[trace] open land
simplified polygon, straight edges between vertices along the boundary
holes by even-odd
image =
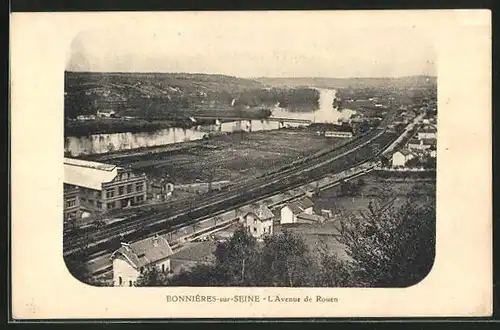
[[[182,149],[169,148],[152,153],[133,154],[129,157],[117,156],[114,160],[107,155],[105,161],[119,165],[126,164],[137,170],[144,172],[149,176],[155,178],[165,178],[174,183],[187,183],[229,180],[233,182],[254,176],[258,176],[273,169],[287,164],[301,157],[307,156],[322,149],[329,147],[336,143],[344,143],[345,139],[326,138],[305,130],[283,130],[247,133],[243,132],[236,132],[228,135],[212,137],[208,140],[203,140],[191,142]],[[100,157],[92,157],[96,160],[100,160]]]

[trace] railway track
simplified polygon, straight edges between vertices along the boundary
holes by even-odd
[[[340,171],[372,159],[377,156],[376,150],[372,150],[371,145],[375,143],[384,145],[392,141],[391,135],[383,130],[374,130],[356,140],[347,143],[334,150],[318,153],[303,160],[296,162],[276,173],[271,172],[264,176],[250,181],[238,186],[231,186],[219,193],[200,199],[196,205],[189,202],[183,201],[173,205],[169,205],[168,209],[158,213],[153,210],[150,214],[143,213],[131,218],[126,222],[107,227],[95,233],[90,234],[86,237],[68,238],[64,241],[64,248],[65,254],[70,254],[84,246],[89,246],[89,236],[92,242],[90,245],[96,246],[118,238],[135,239],[154,231],[169,230],[174,230],[178,227],[202,220],[206,216],[258,200],[294,187],[335,170]],[[358,156],[363,153],[367,156]]]

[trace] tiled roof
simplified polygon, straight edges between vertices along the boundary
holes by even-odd
[[[305,211],[305,210],[314,206],[314,203],[308,197],[304,197],[304,198],[289,203],[285,206],[289,207],[293,214],[297,215]]]
[[[314,206],[314,203],[308,197],[304,197],[296,202],[301,208],[306,209]]]
[[[116,176],[118,167],[114,165],[100,163],[68,158],[64,158],[64,183],[96,190],[102,190],[102,183],[109,182],[113,180]]]
[[[324,222],[325,218],[322,216],[315,214],[302,213],[298,215],[297,214],[297,219],[302,219],[310,221],[319,222]]]
[[[119,254],[124,256],[134,268],[138,269],[166,258],[172,255],[173,251],[168,242],[163,236],[153,236],[146,239],[129,244],[125,244],[113,253],[110,258],[113,259]]]
[[[300,208],[297,204],[292,202],[292,203],[287,204],[287,208],[288,207],[291,209],[292,213],[297,215],[298,214],[302,213],[304,210]]]
[[[261,204],[262,205],[252,205],[251,207],[251,211],[247,212],[248,215],[248,213],[252,213],[254,214],[261,220],[266,220],[270,219],[274,217],[274,215],[270,209],[266,206]]]

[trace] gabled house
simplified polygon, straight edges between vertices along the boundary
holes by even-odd
[[[396,152],[392,155],[392,166],[395,167],[400,166],[404,166],[408,160],[412,159],[416,157],[414,153],[407,149],[403,149]]]
[[[297,215],[304,213],[309,214],[313,214],[313,209],[314,203],[307,197],[306,197],[299,200],[289,203],[282,208],[281,207],[280,216],[281,214],[280,223],[282,224],[297,223]]]
[[[163,272],[169,272],[171,268],[170,258],[173,253],[171,246],[166,239],[162,236],[155,235],[146,239],[128,244],[123,242],[121,247],[113,253],[110,257],[113,267],[113,286],[133,286],[140,274],[149,267],[154,266],[158,267]]]
[[[273,225],[274,215],[268,207],[264,205],[259,205],[257,206],[252,206],[253,210],[246,213],[243,217],[244,221],[244,225],[252,236],[258,239],[262,239],[265,235],[272,235],[273,231]]]

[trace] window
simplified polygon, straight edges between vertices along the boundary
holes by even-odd
[[[115,202],[110,202],[112,203],[107,203],[107,209],[111,209],[115,208]]]
[[[136,186],[136,191],[143,191],[143,183],[137,183]]]
[[[144,268],[145,267],[140,267],[140,273],[143,274]]]
[[[162,264],[161,267],[162,272],[165,272],[165,264]]]
[[[122,285],[122,278],[120,275],[119,280],[119,285]]]
[[[142,202],[144,200],[144,196],[142,195],[138,196],[136,198],[137,203],[138,202]]]
[[[120,186],[119,188],[119,192],[118,195],[123,195],[124,193],[124,186]]]
[[[131,288],[132,285],[132,281],[129,281],[129,285]]]
[[[102,207],[102,202],[98,201],[97,204],[97,208],[101,209]]]
[[[73,200],[68,200],[66,203],[66,207],[71,207],[76,205],[76,199],[71,199]]]
[[[114,197],[115,193],[114,189],[109,189],[111,190],[107,190],[106,193],[106,198],[110,198]]]
[[[131,193],[132,191],[132,184],[128,184],[127,187],[127,193]]]

